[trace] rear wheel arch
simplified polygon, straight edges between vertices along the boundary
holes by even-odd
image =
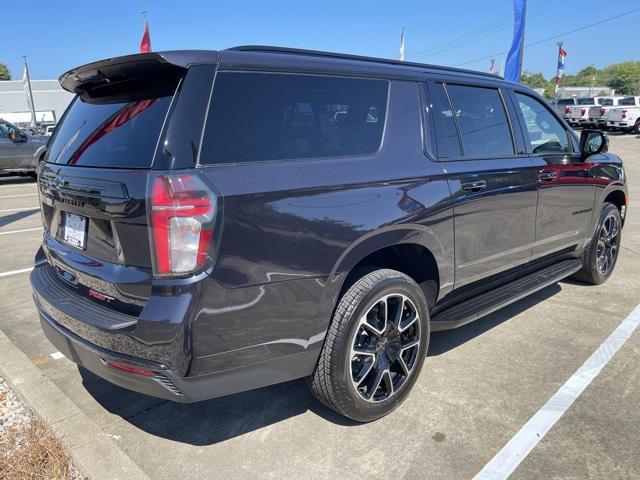
[[[440,285],[440,273],[436,259],[432,252],[423,245],[416,243],[401,243],[381,248],[370,253],[353,266],[345,278],[339,293],[338,298],[354,283],[365,274],[373,270],[386,269],[394,270],[405,274],[415,281],[421,287],[430,308],[434,305],[437,299]]]
[[[337,261],[328,276],[316,316],[318,325],[327,330],[341,295],[356,280],[374,267],[393,269],[405,273],[412,278],[420,285],[421,281],[424,285],[425,296],[430,304],[438,298],[447,293],[453,287],[453,247],[446,248],[428,228],[417,226],[403,226],[391,227],[383,232],[375,232],[360,239],[347,248]],[[388,260],[398,253],[414,252],[411,257],[402,256],[405,260],[399,266]],[[415,262],[414,269],[409,268],[406,258],[414,258],[419,251],[426,263]],[[422,265],[426,267],[423,271],[431,273],[431,278],[423,278],[415,270]],[[425,284],[429,279],[433,282]]]

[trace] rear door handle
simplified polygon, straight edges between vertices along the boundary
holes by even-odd
[[[539,173],[539,180],[542,181],[550,181],[554,180],[557,176],[558,171],[552,170],[544,170]]]
[[[479,181],[467,182],[461,184],[461,186],[462,190],[475,193],[483,191],[486,187],[487,186],[486,181],[482,180]]]

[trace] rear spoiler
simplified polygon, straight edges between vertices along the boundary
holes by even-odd
[[[61,75],[59,79],[60,84],[65,90],[78,95],[87,103],[110,103],[135,100],[141,98],[159,97],[173,94],[179,81],[190,65],[206,63],[217,63],[218,51],[199,51],[173,51],[136,54],[101,60],[75,68]]]

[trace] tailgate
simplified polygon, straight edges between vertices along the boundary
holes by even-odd
[[[60,277],[61,282],[78,291],[81,295],[125,313],[138,314],[150,293],[152,274],[151,252],[148,239],[145,200],[147,171],[141,170],[86,169],[44,163],[39,176],[39,192],[44,229],[43,252]]]
[[[143,54],[106,60],[72,70],[61,77],[63,87],[77,94],[52,135],[44,161],[40,164],[38,182],[42,216],[45,232],[40,260],[51,264],[61,285],[101,305],[131,315],[139,314],[151,294],[153,276],[152,255],[147,222],[147,181],[152,168],[170,168],[186,156],[181,153],[187,151],[186,163],[193,166],[193,140],[190,135],[200,137],[200,132],[187,122],[182,130],[171,127],[169,110],[181,109],[180,117],[191,119],[201,125],[206,103],[189,92],[187,85],[197,84],[193,90],[208,96],[209,92],[202,82],[211,78],[213,65],[204,72],[167,61],[162,55],[183,58],[179,52],[174,54]],[[184,97],[187,105],[178,106]],[[172,145],[170,153],[165,145]]]

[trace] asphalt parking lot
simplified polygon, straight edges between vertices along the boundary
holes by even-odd
[[[192,405],[177,404],[122,390],[78,368],[66,359],[60,357],[42,334],[31,296],[28,275],[42,232],[34,181],[7,176],[0,179],[0,329],[126,454],[153,479],[237,478],[350,479],[422,478],[469,479],[479,472],[587,359],[640,302],[640,138],[633,135],[612,135],[610,149],[624,158],[631,197],[617,268],[609,282],[600,286],[587,286],[568,281],[558,283],[476,322],[456,330],[433,334],[423,371],[411,396],[401,408],[379,421],[365,425],[351,423],[317,404],[301,380]],[[639,328],[514,472],[511,479],[640,478],[640,332]]]

